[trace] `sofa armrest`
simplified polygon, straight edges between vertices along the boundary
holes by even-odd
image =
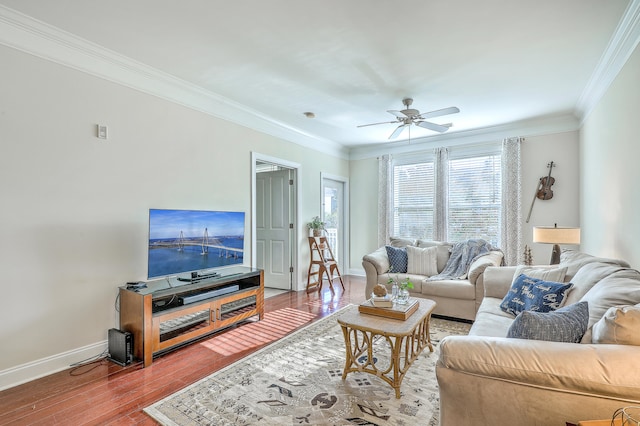
[[[484,286],[484,273],[488,267],[496,267],[501,265],[503,257],[503,253],[500,251],[492,251],[486,255],[480,257],[471,263],[467,277],[468,277],[469,282],[475,286],[476,313],[479,308],[485,293]]]
[[[516,266],[492,267],[490,266],[485,269],[483,278],[484,284],[484,297],[493,297],[502,299],[508,292],[511,286],[516,269]]]
[[[363,267],[365,271],[366,277],[365,297],[369,297],[373,290],[373,288],[378,282],[378,275],[380,275],[388,272],[390,265],[385,246],[381,247],[373,252],[364,256],[362,262]]]
[[[381,247],[369,254],[368,254],[363,257],[363,263],[368,262],[372,264],[375,268],[378,275],[382,274],[387,273],[390,267],[390,263],[388,257],[387,252],[385,247]]]
[[[581,394],[596,395],[640,401],[640,346],[580,344],[480,336],[449,336],[441,341],[437,369],[451,369],[466,374],[530,386]]]
[[[481,256],[472,262],[469,268],[468,274],[467,276],[470,283],[475,285],[477,280],[479,276],[483,274],[487,267],[492,266],[500,266],[502,262],[503,257],[503,253],[499,251],[491,251],[485,255]]]

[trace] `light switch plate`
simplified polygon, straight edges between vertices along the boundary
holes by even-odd
[[[97,137],[101,139],[107,139],[107,126],[105,125],[99,125],[98,123],[97,128]]]

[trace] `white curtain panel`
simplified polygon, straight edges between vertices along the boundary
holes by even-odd
[[[434,168],[435,172],[435,188],[441,188],[441,190],[434,192],[434,225],[433,240],[440,241],[446,241],[448,233],[448,180],[448,165],[449,153],[448,148],[444,147],[434,148],[435,160]]]
[[[504,258],[506,265],[515,265],[524,263],[524,254],[522,244],[522,217],[521,188],[521,144],[524,138],[516,137],[503,139],[502,148],[502,187],[501,248],[504,254]]]
[[[390,209],[390,195],[391,181],[390,183],[391,175],[390,171],[391,163],[391,155],[386,154],[378,158],[379,173],[378,174],[378,247],[384,246],[388,243],[390,235],[390,229],[391,217],[389,209]]]

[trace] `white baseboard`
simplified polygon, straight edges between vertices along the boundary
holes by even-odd
[[[365,272],[363,268],[350,268],[348,271],[348,275],[361,276],[363,277],[366,276]]]
[[[0,372],[0,391],[67,369],[73,364],[82,362],[99,356],[108,350],[108,341],[105,340],[94,344],[27,363],[1,371]]]
[[[55,355],[0,371],[0,391],[67,369],[73,364],[81,362],[98,356],[104,353],[108,350],[108,341],[99,342],[66,352]],[[361,276],[366,276],[363,268],[353,268],[349,270],[348,275]],[[298,284],[298,291],[306,289],[306,281]]]

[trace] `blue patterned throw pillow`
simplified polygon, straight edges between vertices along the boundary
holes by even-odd
[[[568,292],[572,287],[572,283],[560,283],[534,278],[521,274],[514,281],[509,291],[505,296],[500,306],[502,310],[515,316],[524,311],[548,312],[558,309],[562,304]]]
[[[525,311],[521,312],[515,319],[508,330],[507,337],[512,338],[561,342],[572,343],[579,343],[588,328],[589,316],[588,303],[584,301],[567,306],[551,312],[539,313],[541,312]]]
[[[407,273],[408,259],[406,248],[398,248],[387,245],[385,246],[390,264],[391,271],[394,273]]]

